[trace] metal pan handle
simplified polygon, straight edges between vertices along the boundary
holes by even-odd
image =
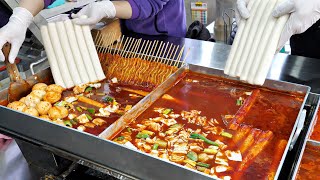
[[[302,130],[304,126],[304,124],[306,117],[306,111],[304,108],[302,112],[300,115],[298,120],[298,124],[294,135],[290,144],[289,150],[292,150]]]

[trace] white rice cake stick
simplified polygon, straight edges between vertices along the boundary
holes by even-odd
[[[65,83],[66,88],[70,88],[74,86],[67,64],[63,51],[61,47],[61,43],[58,37],[58,35],[55,23],[48,23],[48,28],[50,37],[53,47],[56,57],[59,67],[61,75]]]
[[[77,41],[73,25],[73,23],[69,19],[65,21],[64,22],[64,23],[67,33],[68,40],[70,45],[77,69],[80,75],[81,81],[83,83],[89,83],[90,81],[89,77],[86,70],[84,62],[81,55],[79,47]]]
[[[241,40],[243,40],[242,37],[243,32],[247,23],[247,20],[241,19],[239,25],[237,33],[233,42],[232,47],[227,60],[226,65],[224,69],[224,73],[229,75],[230,73],[231,67],[232,67],[234,63],[235,55],[236,54],[240,44]],[[254,5],[255,0],[250,0],[248,5],[248,9],[249,11],[251,10],[253,5]]]
[[[256,61],[255,56],[261,40],[264,35],[263,33],[268,21],[277,1],[278,0],[269,0],[269,1],[265,10],[263,13],[264,14],[261,19],[259,25],[259,27],[256,33],[254,41],[252,46],[251,53],[250,52],[245,66],[244,66],[240,76],[240,80],[245,81],[247,81],[250,68],[251,68],[253,61]]]
[[[257,38],[257,30],[261,28],[259,22],[261,22],[262,16],[264,13],[269,0],[262,0],[259,5],[254,16],[251,28],[250,29],[247,40],[246,39],[246,44],[243,51],[239,62],[237,67],[236,68],[236,76],[240,77],[245,65],[247,65],[249,52],[253,54],[256,51],[252,51],[253,47],[253,40]]]
[[[254,58],[253,62],[249,70],[247,82],[251,84],[255,83],[254,82],[255,76],[261,61],[262,61],[263,55],[266,49],[267,48],[271,45],[267,44],[269,43],[269,39],[272,34],[276,24],[277,18],[274,18],[270,13],[269,18],[267,24],[265,28],[260,42],[259,41],[259,46]],[[284,0],[278,0],[277,3],[278,4]]]
[[[236,54],[235,54],[233,63],[232,63],[229,75],[235,77],[236,75],[236,69],[239,64],[239,63],[241,60],[241,56],[243,52],[246,45],[247,45],[247,41],[249,34],[250,30],[253,26],[253,21],[255,17],[256,13],[257,10],[261,1],[264,1],[262,0],[255,0],[252,8],[250,11],[250,16],[247,20],[243,34],[239,34],[242,36],[239,47],[237,49]]]
[[[96,75],[99,81],[104,80],[106,77],[101,66],[101,64],[96,50],[92,36],[91,31],[89,26],[82,26],[82,29],[85,41],[90,55],[92,64],[93,64]],[[88,17],[84,16],[80,18],[86,18]]]
[[[258,70],[256,73],[255,78],[253,83],[259,85],[263,85],[267,76],[269,70],[272,63],[281,34],[285,25],[289,18],[289,15],[284,15],[277,19],[276,25],[271,36],[269,38],[268,46],[265,50],[262,60],[260,63]]]
[[[59,37],[61,44],[66,60],[71,77],[75,85],[78,85],[82,83],[81,80],[73,55],[71,49],[68,39],[65,27],[63,22],[61,21],[59,22],[57,22],[56,25]]]
[[[89,77],[90,82],[96,82],[98,79],[95,72],[93,65],[91,61],[90,55],[88,50],[87,47],[84,37],[83,32],[81,26],[74,24],[74,27],[77,40],[78,46],[79,46],[83,61],[85,65],[86,71]]]
[[[55,84],[59,85],[65,88],[67,88],[66,87],[61,75],[56,57],[54,51],[50,38],[48,28],[47,26],[42,26],[41,29],[41,33],[43,41],[43,45],[44,45],[49,62],[51,70]]]

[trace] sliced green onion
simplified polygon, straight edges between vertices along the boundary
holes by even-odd
[[[168,108],[162,111],[164,112],[161,112],[165,115],[171,114],[170,113],[174,110],[172,109]]]
[[[95,114],[95,109],[91,108],[88,108],[87,111],[91,114]]]
[[[117,141],[121,141],[125,139],[125,137],[124,136],[120,136],[116,138]]]
[[[130,127],[128,127],[127,130],[130,134],[132,131]]]
[[[198,171],[204,172],[207,168],[199,166],[196,167]]]
[[[159,139],[154,142],[157,144],[162,148],[166,148],[167,146],[167,142],[163,140]]]
[[[72,127],[72,123],[69,121],[64,121],[64,124],[69,127]]]
[[[198,156],[197,153],[196,153],[192,151],[188,152],[187,156],[190,160],[197,161],[198,160]]]
[[[218,144],[217,143],[212,141],[208,139],[202,135],[195,133],[191,133],[190,138],[195,139],[200,139],[209,144],[216,146],[218,146]]]
[[[77,119],[74,119],[70,120],[70,121],[72,125],[77,125],[78,124],[78,120]]]
[[[114,100],[115,99],[109,96],[105,96],[101,99],[105,102],[113,102]]]
[[[141,139],[145,139],[149,137],[149,136],[150,135],[146,134],[139,132],[136,136],[136,138]]]
[[[77,109],[80,113],[81,112],[83,111],[81,107],[76,107],[76,111]]]
[[[85,89],[85,93],[88,93],[92,91],[94,89],[92,87],[88,87]]]
[[[152,150],[157,150],[159,145],[158,144],[154,144],[152,148]]]
[[[233,135],[227,132],[222,132],[220,135],[227,138],[232,138],[233,136]]]
[[[197,162],[196,165],[202,167],[209,168],[210,166],[210,164],[208,164],[201,162]]]
[[[86,116],[90,121],[94,119],[90,116],[91,115],[86,114],[85,113]]]

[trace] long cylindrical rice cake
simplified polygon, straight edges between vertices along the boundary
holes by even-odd
[[[89,83],[90,81],[88,74],[86,70],[84,62],[81,55],[79,47],[77,41],[73,25],[74,24],[70,21],[72,20],[65,20],[64,23],[67,33],[68,40],[71,47],[72,52],[78,71],[80,74],[80,76],[82,83]]]
[[[82,26],[82,29],[85,41],[90,55],[92,65],[93,65],[96,75],[99,81],[100,81],[106,78],[101,66],[99,58],[95,47],[91,33],[90,27],[88,26]],[[87,18],[85,15],[84,17],[80,17],[83,18]]]
[[[84,35],[81,26],[74,24],[74,27],[77,40],[78,46],[79,46],[82,57],[83,60],[85,65],[86,71],[89,77],[90,82],[94,82],[98,80],[98,79],[95,72],[93,65],[91,61],[90,55],[88,50],[86,44],[84,37]]]
[[[57,22],[56,25],[59,37],[58,35],[58,37],[60,40],[61,44],[66,60],[71,77],[75,85],[78,85],[82,83],[79,72],[78,71],[71,49],[67,36],[66,30],[63,22],[61,21],[62,22]]]
[[[256,11],[256,14],[254,14],[252,25],[249,32],[248,37],[246,41],[247,44],[246,45],[244,48],[244,50],[241,55],[240,60],[237,67],[236,68],[236,76],[239,78],[244,68],[248,63],[248,56],[249,54],[252,50],[254,46],[253,45],[253,41],[254,39],[258,39],[260,37],[257,37],[257,30],[261,28],[264,28],[259,26],[264,12],[266,11],[266,7],[268,3],[268,1],[266,0],[262,0],[259,5]],[[268,0],[270,1],[272,0]]]
[[[277,2],[277,0],[269,0],[267,7],[267,9],[262,13],[266,14],[270,14],[270,16],[265,16],[267,15],[262,16],[261,20],[260,21],[258,30],[256,33],[254,41],[252,46],[251,53],[250,53],[245,66],[241,73],[240,78],[240,80],[246,81],[248,78],[249,71],[252,65],[253,61],[255,61],[255,55],[259,46],[259,44],[262,38],[265,27],[266,28],[268,20],[270,17],[274,7]]]
[[[258,70],[256,73],[253,83],[259,85],[263,85],[264,82],[266,78],[274,56],[274,52],[276,52],[277,45],[279,41],[281,34],[285,25],[289,18],[289,15],[284,15],[277,19],[276,25],[271,36],[270,38],[269,36],[268,46],[265,50],[262,60],[259,65]]]
[[[62,77],[65,83],[66,88],[70,88],[74,86],[74,84],[71,77],[63,51],[61,47],[61,43],[58,37],[57,29],[55,23],[48,23],[48,28],[50,37],[53,47],[56,57],[60,71]]]
[[[61,75],[56,57],[54,51],[50,38],[48,28],[47,26],[42,26],[40,30],[41,30],[42,40],[43,38],[43,44],[45,48],[48,59],[50,65],[53,78],[56,84],[66,88],[66,86]]]
[[[233,62],[232,62],[230,70],[229,75],[235,77],[236,75],[236,69],[238,65],[241,60],[241,56],[246,46],[250,46],[251,45],[247,44],[247,40],[249,35],[250,29],[251,29],[253,24],[253,20],[255,16],[257,10],[261,1],[262,0],[254,0],[252,8],[253,9],[249,9],[249,10],[251,14],[250,18],[248,18],[246,23],[244,29],[243,33],[235,35],[237,36],[241,36],[241,39],[239,43],[240,43],[236,50]],[[249,5],[253,2],[251,1],[250,0]]]
[[[278,18],[275,18],[271,15],[269,15],[269,17],[266,28],[264,29],[263,36],[259,44],[259,48],[257,50],[254,58],[255,58],[250,68],[249,67],[249,72],[247,81],[251,84],[254,84],[254,80],[256,75],[259,70],[259,67],[262,60],[265,52],[267,48],[268,48],[272,45],[270,44],[269,43],[270,37],[275,37],[278,35],[274,34],[273,29],[276,28],[276,25]],[[281,3],[284,0],[278,0],[277,3],[277,5]],[[270,53],[273,58],[275,52],[276,51]],[[264,67],[262,68],[267,68],[268,71],[269,69],[269,67]],[[275,47],[273,48],[276,48],[276,44]],[[266,79],[262,80],[265,81],[265,80]],[[280,35],[279,33],[279,35],[278,38]]]

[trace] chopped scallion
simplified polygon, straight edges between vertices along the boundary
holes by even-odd
[[[81,107],[76,107],[76,109],[80,112],[82,112],[83,111]]]
[[[208,139],[202,135],[195,133],[191,133],[190,136],[190,138],[195,139],[200,139],[209,144],[216,146],[218,146],[218,144],[217,143],[212,141]]]
[[[94,89],[92,87],[88,87],[85,89],[85,93],[89,93]]]
[[[116,138],[117,141],[121,141],[125,139],[124,136],[118,136],[120,137]]]
[[[86,116],[90,121],[94,119],[90,116],[91,115],[86,114],[85,113]]]
[[[195,161],[199,160],[198,159],[198,157],[197,153],[196,153],[192,151],[190,151],[189,153],[188,151],[187,157],[192,160]]]
[[[69,121],[64,121],[64,124],[69,127],[72,127],[72,123]]]
[[[91,114],[95,114],[95,109],[91,108],[88,108],[87,111]]]
[[[104,96],[102,100],[105,102],[113,102],[114,100],[112,97],[108,96]]]
[[[159,145],[158,144],[154,144],[152,148],[152,150],[157,150]]]
[[[170,113],[174,110],[172,109],[168,108],[162,111],[164,112],[161,112],[165,115],[171,114]]]
[[[145,139],[149,137],[149,136],[150,135],[146,134],[139,132],[136,136],[136,138],[141,139]]]
[[[202,167],[209,168],[210,166],[210,164],[208,164],[201,162],[197,162],[196,165]]]

